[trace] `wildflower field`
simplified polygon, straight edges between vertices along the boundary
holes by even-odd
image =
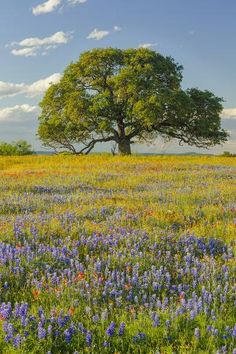
[[[41,156],[0,158],[0,353],[64,353],[154,353],[236,353],[236,299],[235,270],[236,200],[236,159],[219,157],[192,157],[152,156],[114,157],[107,155],[93,155],[88,157],[56,156]]]

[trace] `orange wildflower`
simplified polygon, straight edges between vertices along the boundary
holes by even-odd
[[[79,272],[77,275],[76,279],[77,281],[82,280],[86,277],[85,276],[84,272]]]
[[[68,312],[69,312],[70,315],[73,316],[75,312],[75,308],[74,307],[70,307]]]
[[[31,291],[33,292],[32,293],[35,300],[38,300],[40,294],[40,290],[35,289]]]
[[[125,284],[125,286],[124,286],[126,290],[129,290],[133,287],[129,284]]]
[[[132,268],[130,267],[132,266],[127,266],[126,269],[128,273],[130,272]]]

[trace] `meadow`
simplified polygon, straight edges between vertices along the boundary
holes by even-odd
[[[145,156],[117,157],[106,155],[85,156],[0,157],[0,353],[76,354],[81,353],[146,353],[154,354],[177,353],[236,353],[236,284],[235,280],[236,188],[236,159],[228,157]]]

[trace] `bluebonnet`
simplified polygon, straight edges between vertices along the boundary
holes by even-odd
[[[46,329],[43,327],[42,326],[40,323],[38,326],[38,339],[39,339],[41,340],[46,338],[46,333],[47,335]]]
[[[194,335],[198,340],[200,336],[200,329],[199,328],[195,328],[194,331]]]
[[[170,326],[170,320],[166,320],[166,327],[169,328]]]
[[[86,334],[86,343],[88,347],[89,345],[89,348],[92,344],[92,335],[90,331],[89,330]]]
[[[94,323],[95,323],[99,321],[99,315],[97,314],[92,317]]]
[[[64,332],[66,343],[70,343],[72,338],[72,332],[68,329],[67,328]]]
[[[113,322],[112,321],[106,331],[106,334],[111,337],[115,334],[115,330],[116,324]]]
[[[18,334],[14,337],[13,342],[14,347],[18,349],[20,346],[21,342],[21,338],[20,334]]]
[[[153,313],[152,315],[153,325],[154,327],[158,327],[160,324],[160,319],[158,315],[156,314],[158,313]]]
[[[138,342],[142,341],[146,339],[146,334],[142,332],[139,332],[138,334],[133,337],[133,340],[134,342]]]
[[[49,325],[47,329],[48,334],[51,335],[52,333],[52,325]]]
[[[120,336],[122,336],[124,333],[125,328],[125,324],[126,323],[122,322],[119,327],[118,334]]]
[[[232,331],[232,337],[236,337],[236,324],[235,324]]]

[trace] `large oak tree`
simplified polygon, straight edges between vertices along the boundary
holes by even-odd
[[[165,57],[154,51],[147,49],[132,49],[124,50],[108,48],[106,49],[96,49],[83,53],[77,62],[70,64],[66,69],[60,82],[51,86],[47,91],[40,105],[42,110],[39,120],[38,134],[45,146],[49,146],[57,149],[66,149],[76,153],[89,153],[97,143],[106,142],[116,142],[120,154],[131,154],[131,143],[153,141],[158,135],[167,139],[177,138],[179,142],[205,148],[225,142],[228,134],[221,128],[220,114],[222,110],[222,99],[217,97],[211,91],[202,91],[196,88],[189,89],[185,91],[181,88],[182,72],[182,66],[178,65],[171,57]]]

